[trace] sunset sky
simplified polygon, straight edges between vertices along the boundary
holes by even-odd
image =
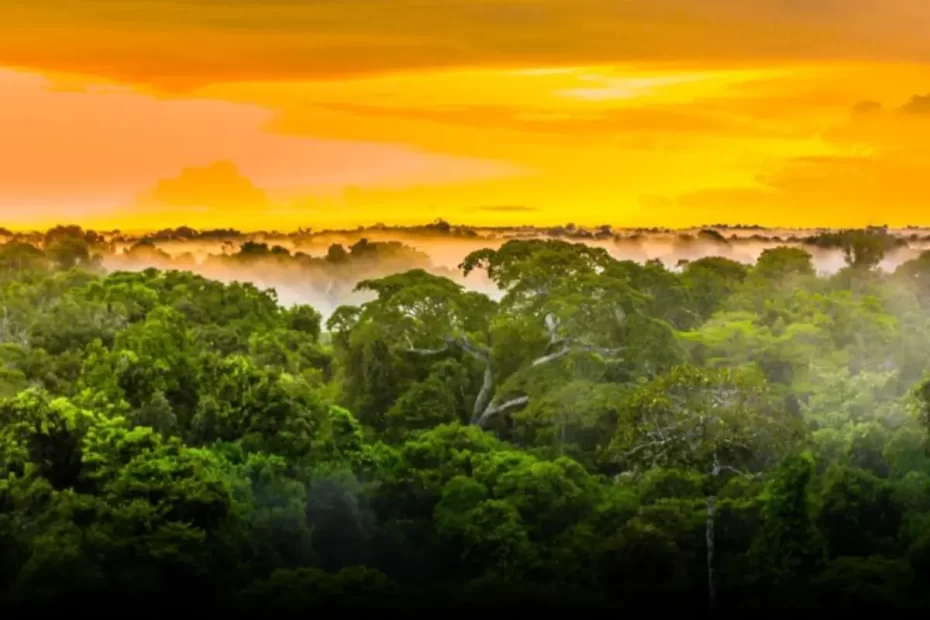
[[[930,3],[926,0],[268,0],[0,0],[0,226],[19,230],[65,223],[133,231],[171,226],[289,229],[425,223],[437,218],[476,225],[561,224],[679,227],[715,223],[797,226],[930,225]]]

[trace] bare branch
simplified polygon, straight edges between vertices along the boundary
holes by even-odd
[[[628,457],[633,456],[638,453],[648,448],[661,447],[670,443],[673,439],[664,439],[641,444],[628,451],[624,453],[623,457]]]
[[[582,352],[589,352],[596,353],[605,357],[612,357],[620,354],[626,349],[622,347],[618,348],[607,348],[590,346],[584,345],[586,346],[578,346],[575,350]]]
[[[467,337],[463,335],[459,338],[446,338],[447,344],[456,345],[476,359],[486,362],[490,362],[490,352],[484,349],[473,345]]]
[[[538,358],[532,362],[532,366],[535,367],[548,363],[552,362],[570,353],[573,350],[569,347],[564,347],[564,348],[554,353],[546,355],[542,357]]]
[[[427,356],[438,355],[444,353],[448,351],[448,346],[444,346],[436,349],[423,349],[411,347],[403,350],[405,352],[414,354]]]
[[[532,362],[532,366],[535,367],[552,362],[573,352],[584,352],[597,353],[606,357],[612,357],[624,350],[620,348],[613,349],[609,348],[603,348],[586,345],[569,345],[564,346],[561,350],[538,358]]]
[[[491,417],[508,409],[527,404],[530,399],[527,395],[509,400],[499,404],[495,404],[492,402],[475,422],[478,426],[483,427]]]
[[[423,349],[414,347],[409,337],[406,339],[409,346],[405,351],[411,353],[422,355],[437,355],[448,351],[453,347],[457,347],[484,364],[483,385],[474,403],[473,412],[473,420],[478,420],[498,412],[488,404],[493,393],[494,385],[494,374],[491,356],[489,352],[472,344],[468,338],[464,335],[458,338],[446,337],[444,347],[433,349]]]

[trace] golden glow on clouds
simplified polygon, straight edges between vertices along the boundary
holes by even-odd
[[[608,2],[589,0],[416,0],[327,2],[203,0],[181,3],[132,0],[0,0],[0,227],[43,226],[64,221],[128,229],[181,225],[277,228],[347,226],[375,223],[420,223],[436,217],[477,224],[566,223],[685,226],[717,222],[795,226],[930,223],[924,188],[930,169],[930,83],[930,5],[923,0],[759,0]]]

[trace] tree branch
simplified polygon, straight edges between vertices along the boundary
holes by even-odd
[[[444,338],[445,343],[442,347],[429,349],[425,348],[418,348],[414,346],[412,341],[408,336],[406,339],[408,347],[402,351],[415,354],[424,355],[437,355],[449,351],[451,347],[458,347],[476,359],[484,362],[489,363],[490,359],[490,353],[474,345],[464,336],[457,339],[449,337]]]
[[[564,348],[554,353],[546,355],[536,359],[532,362],[532,366],[535,367],[554,361],[570,353],[572,349],[569,347],[564,347]]]
[[[425,354],[436,354],[447,350],[451,347],[457,347],[484,364],[483,383],[473,407],[473,420],[478,420],[485,412],[494,390],[494,372],[491,353],[472,344],[468,337],[464,335],[458,338],[445,337],[446,345],[441,349],[421,351]]]
[[[439,348],[433,349],[424,349],[412,347],[402,350],[405,352],[414,354],[427,356],[438,355],[447,352],[449,349],[447,345],[443,345],[445,346]]]
[[[608,348],[588,346],[581,346],[576,348],[576,351],[597,353],[605,357],[613,357],[619,354],[626,349],[622,347],[618,348]]]
[[[462,336],[459,338],[445,338],[447,344],[457,346],[473,357],[481,361],[490,362],[490,352],[481,348],[477,347],[471,343],[467,336]]]
[[[490,403],[478,419],[474,423],[480,427],[484,427],[488,420],[495,415],[511,408],[527,404],[530,399],[527,395],[509,400],[499,404]]]
[[[624,453],[623,457],[630,457],[648,448],[659,447],[666,445],[674,439],[662,439],[664,440],[659,440],[641,444],[628,451]]]
[[[482,411],[484,411],[489,404],[493,392],[494,384],[494,375],[491,361],[488,359],[485,366],[482,387],[475,401],[473,409],[473,419],[480,419]]]
[[[445,343],[442,347],[433,349],[426,349],[414,347],[411,339],[407,337],[408,348],[403,350],[409,353],[427,356],[441,354],[448,351],[453,347],[457,347],[475,359],[484,364],[483,381],[481,389],[474,403],[472,421],[479,424],[491,416],[507,408],[521,404],[513,401],[499,405],[494,405],[490,402],[494,389],[494,373],[491,352],[472,344],[468,337],[463,335],[457,338],[449,337],[444,338]]]
[[[612,357],[624,350],[621,348],[604,348],[585,345],[572,345],[568,344],[558,351],[538,358],[532,362],[532,366],[535,367],[555,361],[573,352],[584,352],[597,353],[606,357]]]

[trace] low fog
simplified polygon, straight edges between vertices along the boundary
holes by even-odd
[[[243,232],[232,230],[197,231],[186,227],[139,236],[128,236],[117,231],[103,232],[85,231],[76,226],[61,227],[42,233],[15,234],[0,228],[0,241],[20,241],[42,248],[68,237],[83,239],[106,270],[183,269],[223,282],[248,282],[264,289],[274,289],[281,305],[310,304],[327,317],[340,305],[364,303],[372,294],[354,291],[360,281],[418,268],[453,279],[468,288],[498,299],[502,293],[479,271],[464,277],[458,267],[469,253],[485,248],[495,249],[512,239],[559,239],[603,248],[616,259],[643,262],[656,259],[672,270],[681,268],[681,263],[715,255],[744,263],[754,263],[764,250],[781,246],[800,247],[811,253],[820,274],[833,274],[846,264],[845,251],[830,239],[831,230],[777,230],[754,227],[709,227],[684,230],[651,229],[615,230],[608,226],[586,229],[570,225],[549,229],[527,227],[486,229],[452,226],[440,220],[427,226],[397,229],[381,225],[345,231]],[[930,247],[930,235],[921,229],[874,228],[889,240],[880,267],[890,272]]]

